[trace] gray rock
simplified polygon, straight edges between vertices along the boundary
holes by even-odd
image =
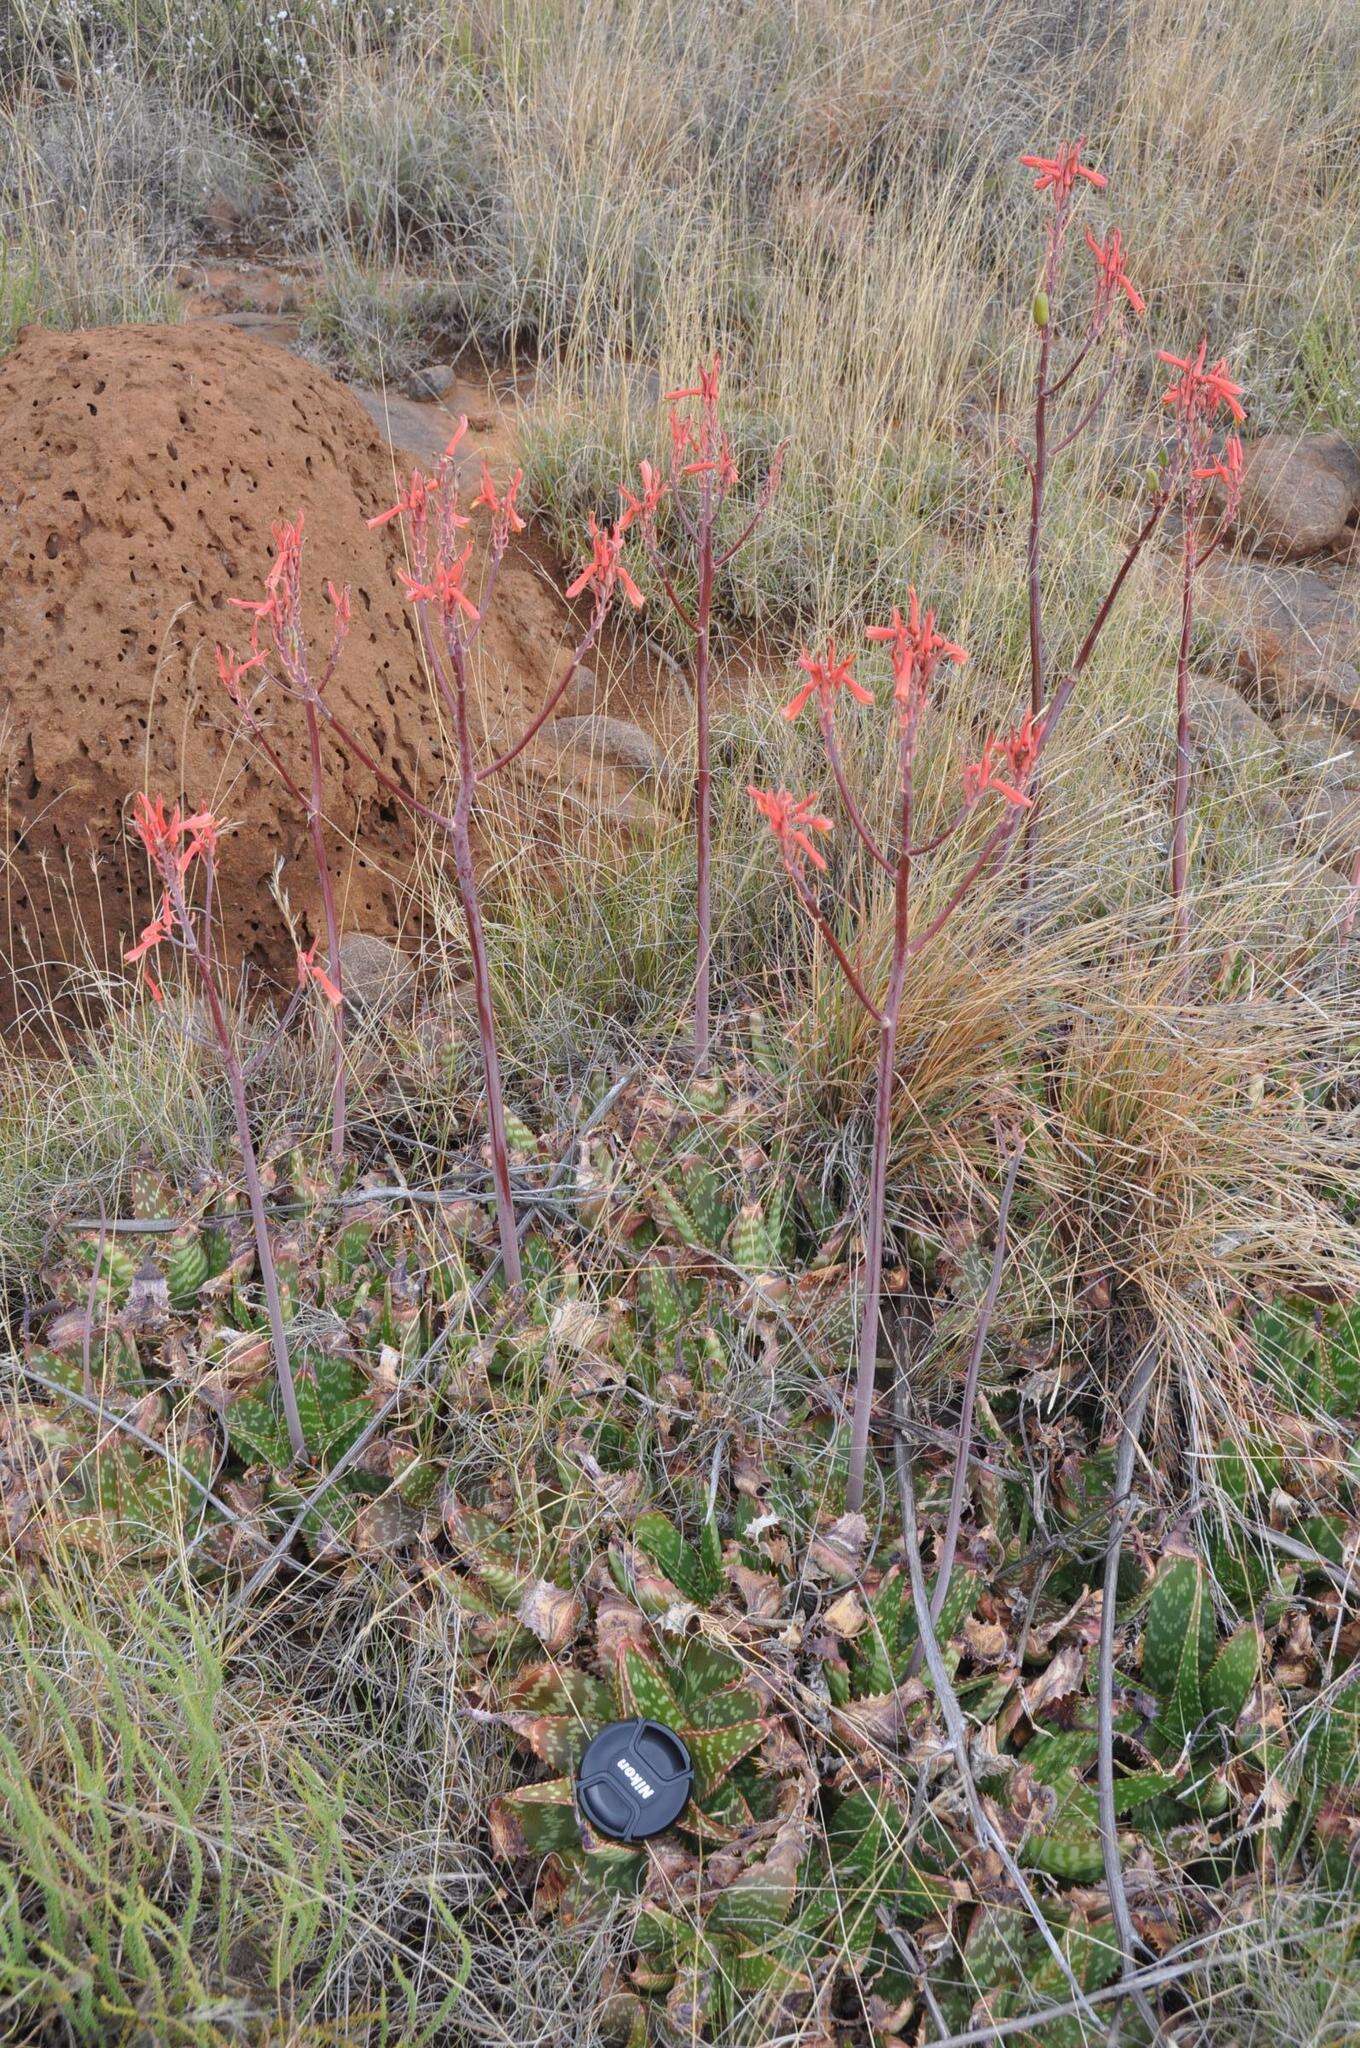
[[[1360,848],[1360,792],[1336,786],[1323,785],[1311,793],[1298,819],[1299,842],[1331,865],[1347,873],[1351,871]]]
[[[650,786],[668,802],[683,803],[688,778],[653,739],[637,725],[615,717],[581,714],[555,718],[546,728],[545,739],[560,748],[584,754],[605,768],[617,771],[625,779]]]
[[[409,987],[414,970],[410,959],[391,941],[378,935],[359,932],[342,933],[339,949],[342,983],[346,1002],[356,1014],[374,1014],[390,1008]]]
[[[1213,766],[1230,771],[1268,769],[1279,760],[1280,748],[1274,731],[1232,685],[1212,676],[1195,673],[1190,679],[1194,747],[1200,757]]]
[[[1267,435],[1246,450],[1243,468],[1241,505],[1237,523],[1238,541],[1253,552],[1277,560],[1290,560],[1349,546],[1355,535],[1354,523],[1360,514],[1360,454],[1340,432],[1297,435],[1283,433]]]
[[[401,388],[405,396],[414,401],[426,403],[437,403],[443,396],[450,382],[451,372],[447,366],[431,365],[410,372],[402,379]]]
[[[1323,784],[1345,787],[1360,787],[1360,745],[1339,733],[1329,720],[1296,714],[1281,721],[1279,736],[1288,764],[1295,774]]]

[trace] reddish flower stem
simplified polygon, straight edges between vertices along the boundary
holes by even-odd
[[[710,481],[706,477],[698,528],[698,580],[695,632],[696,761],[696,954],[694,1057],[698,1072],[706,1072],[709,1060],[711,1031],[711,780],[710,757],[710,640],[713,581],[713,497]]]
[[[862,813],[849,788],[835,731],[833,709],[824,703],[819,709],[819,725],[824,748],[836,786],[854,830],[875,862],[889,874],[894,873],[894,865],[883,852],[863,817]]]
[[[1173,907],[1173,945],[1177,956],[1179,992],[1183,998],[1188,994],[1191,970],[1191,935],[1188,890],[1188,819],[1191,767],[1190,652],[1193,632],[1196,547],[1194,524],[1197,496],[1192,482],[1188,484],[1184,509],[1181,616],[1176,673],[1176,703],[1177,707],[1176,760],[1172,815],[1171,888]]]
[[[292,1452],[299,1463],[308,1455],[296,1398],[262,1188],[250,1124],[242,1068],[227,1021],[210,955],[210,941],[203,943],[190,914],[176,861],[172,858],[160,867],[184,946],[194,963],[208,1006],[228,1082],[256,1244],[257,1258],[267,1305],[275,1370]],[[210,852],[202,855],[209,891],[213,889],[214,865]]]
[[[879,1332],[887,1174],[898,1032],[909,951],[913,743],[905,731],[899,743],[900,775],[898,857],[895,865],[893,945],[888,984],[880,1015],[866,1248],[865,1299],[860,1326],[846,1497],[847,1512],[858,1512],[863,1504]]]
[[[307,820],[321,893],[326,934],[328,974],[335,988],[344,997],[338,923],[333,886],[327,858],[322,817],[323,780],[319,721],[315,699],[309,697],[305,705],[308,736],[310,775],[310,794],[307,806]],[[338,1177],[343,1165],[347,1114],[347,1078],[345,1052],[344,1005],[342,1001],[329,1004],[334,1038],[334,1071],[332,1089],[331,1146],[332,1165]]]

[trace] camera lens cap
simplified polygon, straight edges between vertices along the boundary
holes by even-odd
[[[678,1818],[689,1800],[693,1784],[693,1768],[686,1744],[673,1729],[651,1720],[637,1719],[609,1724],[591,1741],[581,1760],[576,1779],[577,1802],[582,1817],[603,1836],[625,1843],[639,1842],[662,1832]]]

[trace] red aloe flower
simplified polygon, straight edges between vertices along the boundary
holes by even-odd
[[[124,964],[131,964],[144,959],[172,935],[174,928],[173,913],[168,896],[163,898],[160,911],[155,919],[144,928],[137,943],[123,953]],[[163,990],[148,964],[143,966],[143,973],[149,993],[157,1004],[163,1002]]]
[[[445,618],[451,619],[461,612],[475,624],[480,616],[477,608],[463,587],[463,576],[472,552],[473,543],[469,541],[462,554],[451,561],[438,562],[425,580],[413,577],[401,568],[397,572],[405,588],[408,601],[413,603],[436,602]]]
[[[1175,407],[1187,423],[1211,417],[1221,405],[1225,406],[1234,420],[1240,423],[1246,416],[1241,401],[1244,388],[1229,377],[1226,358],[1207,366],[1207,339],[1202,339],[1196,354],[1182,359],[1165,350],[1157,351],[1159,360],[1181,373],[1162,396],[1162,403]]]
[[[1048,158],[1035,154],[1023,154],[1019,160],[1022,166],[1038,173],[1033,185],[1036,191],[1052,190],[1057,202],[1067,200],[1077,179],[1086,181],[1097,189],[1103,189],[1107,183],[1106,176],[1081,162],[1079,157],[1087,139],[1083,136],[1075,143],[1061,143],[1056,157]]]
[[[1035,767],[1044,732],[1044,720],[1027,711],[1018,726],[1006,735],[988,737],[979,763],[967,765],[963,772],[964,806],[970,809],[987,792],[999,795],[1010,805],[1028,809],[1033,801],[1026,788]]]
[[[195,859],[202,853],[215,854],[219,827],[214,815],[206,811],[185,817],[177,804],[167,813],[163,798],[151,799],[139,791],[134,798],[134,829],[155,866],[164,874],[171,865],[181,881]]]
[[[699,400],[707,406],[715,406],[719,399],[719,383],[721,364],[721,353],[715,350],[709,365],[700,364],[697,373],[698,381],[696,385],[677,389],[664,394],[665,402],[670,405],[690,400]]]
[[[654,526],[656,512],[669,487],[649,461],[644,459],[640,464],[641,498],[624,486],[620,486],[622,510],[615,529],[622,534],[637,520],[641,520],[645,533]]]
[[[351,620],[351,591],[348,585],[338,587],[329,579],[326,584],[326,595],[335,612],[337,624],[342,632],[348,630]]]
[[[798,663],[809,679],[782,709],[782,715],[790,721],[796,718],[815,694],[818,699],[820,708],[829,712],[843,687],[860,703],[867,705],[873,702],[872,692],[853,676],[854,655],[839,659],[834,637],[828,639],[825,655],[817,656],[805,647]]]
[[[214,649],[219,678],[232,702],[239,707],[242,703],[241,678],[265,659],[263,652],[258,650],[245,660],[238,660],[219,644]]]
[[[785,866],[794,874],[800,874],[804,858],[823,871],[828,864],[809,836],[812,832],[826,834],[832,830],[832,820],[817,813],[820,796],[815,792],[796,800],[789,790],[765,791],[754,785],[748,785],[748,793],[776,837]]]
[[[365,523],[369,529],[375,529],[403,516],[408,516],[417,521],[424,520],[431,494],[431,487],[421,471],[417,469],[411,472],[406,488],[391,507],[368,518]]]
[[[1225,441],[1221,455],[1216,459],[1194,469],[1192,473],[1195,479],[1203,480],[1216,479],[1223,483],[1229,506],[1235,508],[1240,498],[1243,461],[1243,447],[1239,436],[1233,433]]]
[[[1117,228],[1111,229],[1106,243],[1099,242],[1088,226],[1085,230],[1085,238],[1095,260],[1097,271],[1097,300],[1100,307],[1105,310],[1113,303],[1117,293],[1122,291],[1135,315],[1142,315],[1146,309],[1144,300],[1129,278],[1125,268],[1122,232]]]
[[[491,514],[493,547],[499,552],[503,551],[511,534],[525,531],[525,522],[517,509],[516,498],[522,479],[522,469],[517,469],[506,486],[503,496],[498,495],[487,464],[484,459],[481,464],[479,490],[471,502],[473,509],[484,505]]]
[[[923,611],[914,585],[908,591],[908,616],[905,622],[898,607],[894,607],[889,624],[866,628],[866,640],[890,644],[895,698],[903,726],[917,717],[926,699],[939,661],[943,659],[962,666],[968,659],[968,652],[936,631],[934,610]]]
[[[305,989],[309,982],[314,983],[334,1006],[339,1006],[343,999],[341,992],[324,969],[315,960],[317,941],[312,944],[305,952],[299,948],[297,955],[298,986]]]
[[[617,583],[633,607],[641,607],[644,602],[643,595],[632,578],[622,558],[624,531],[622,522],[611,528],[602,528],[591,514],[588,525],[592,548],[592,556],[564,593],[571,601],[592,586],[601,600],[608,598]]]

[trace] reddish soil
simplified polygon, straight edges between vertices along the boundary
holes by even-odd
[[[368,531],[364,518],[391,502],[401,461],[356,395],[278,346],[220,321],[196,320],[178,328],[129,327],[64,335],[29,329],[0,369],[0,495],[6,534],[6,573],[0,585],[0,767],[6,776],[3,955],[11,965],[0,998],[7,1019],[50,1001],[54,969],[83,960],[111,969],[152,900],[144,863],[127,845],[130,794],[144,788],[212,806],[233,825],[220,870],[226,947],[263,977],[291,979],[292,944],[269,887],[276,868],[304,932],[314,930],[318,904],[304,824],[266,766],[235,736],[233,714],[215,679],[213,640],[245,647],[246,622],[228,599],[256,593],[269,564],[271,524],[302,509],[307,518],[306,578],[318,648],[329,640],[325,577],[353,584],[355,626],[331,692],[337,711],[396,772],[428,793],[441,779],[440,729],[394,574],[401,544],[396,527]],[[508,558],[476,665],[479,715],[492,738],[520,728],[562,669],[572,624],[557,594],[559,569],[530,541]],[[403,920],[414,846],[408,821],[333,744],[326,748],[326,802],[333,869],[345,927],[391,934]],[[482,413],[455,392],[472,415],[465,475],[484,451],[503,469],[513,437],[482,386]],[[414,442],[425,460],[448,428],[440,408],[395,401],[388,434]],[[273,707],[272,736],[287,760],[304,761],[301,713],[283,700]]]

